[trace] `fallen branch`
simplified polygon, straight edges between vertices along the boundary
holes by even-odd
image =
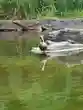
[[[48,28],[44,26],[42,26],[38,23],[40,22],[34,23],[36,24],[28,25],[27,27],[22,24],[21,24],[19,20],[14,20],[16,21],[12,21],[13,23],[20,27],[20,28],[15,29],[17,28],[2,28],[1,27],[0,32],[10,32],[15,31],[13,32],[18,32],[21,31],[19,32],[30,31],[35,31],[42,32],[46,30],[48,30]]]
[[[13,23],[22,28],[22,29],[27,31],[29,29],[27,27],[21,24],[20,25],[20,21],[13,21]]]
[[[25,31],[34,30],[34,28],[27,29],[23,28],[19,29],[20,28],[15,29],[17,28],[2,28],[1,27],[0,32],[14,32],[12,31],[17,32],[21,31],[19,32]]]
[[[41,26],[38,20],[35,24],[29,25],[27,27],[22,24],[20,24],[22,23],[18,20],[12,22],[23,29],[23,31],[34,30],[40,30],[38,31],[42,32],[46,30],[48,30],[48,28],[44,26]]]
[[[18,29],[12,28],[3,28],[5,29],[0,29],[0,32],[10,32],[14,31],[14,32],[18,31]]]

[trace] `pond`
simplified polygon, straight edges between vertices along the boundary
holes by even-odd
[[[5,33],[5,39],[4,41],[4,37],[1,37],[0,44],[0,109],[3,110],[50,110],[83,110],[83,66],[81,65],[76,66],[71,68],[67,68],[65,65],[59,64],[55,61],[57,60],[49,61],[48,64],[47,64],[44,72],[41,71],[40,58],[41,57],[31,56],[29,54],[29,50],[30,50],[32,46],[37,46],[39,41],[39,33],[33,32],[34,33],[29,32],[31,33],[25,33],[19,36],[24,36],[20,43],[21,48],[22,46],[23,57],[19,57],[20,49],[17,53],[17,49],[16,45],[18,46],[17,38],[18,34],[19,33]],[[66,60],[73,62],[79,62],[80,59],[82,59],[82,55],[78,55],[80,56],[75,56],[68,58],[70,57],[63,59],[64,58],[60,58],[65,61]],[[15,36],[11,38],[11,41],[10,38],[11,36]]]

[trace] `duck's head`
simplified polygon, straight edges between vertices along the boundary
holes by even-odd
[[[40,37],[40,41],[39,48],[43,51],[47,49],[47,44],[48,43],[44,42],[44,36],[42,34]]]

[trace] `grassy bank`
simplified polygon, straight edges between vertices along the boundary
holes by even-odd
[[[14,18],[21,19],[31,19],[35,18],[33,19],[44,17],[57,17],[55,16],[62,17],[78,17],[83,16],[83,1],[81,0],[82,1],[77,0],[73,1],[74,0],[68,1],[70,0],[62,0],[64,1],[58,0],[50,0],[52,1],[48,0],[35,0],[35,2],[32,0],[20,0],[22,1],[18,0],[10,0],[12,1],[6,0],[1,0],[0,3],[0,19],[10,19]]]

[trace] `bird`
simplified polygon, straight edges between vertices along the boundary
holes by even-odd
[[[83,52],[83,44],[81,44],[77,42],[74,41],[73,43],[71,40],[59,42],[55,42],[47,40],[49,41],[49,43],[48,45],[45,41],[44,43],[43,35],[41,35],[41,43],[40,43],[42,48],[40,48],[40,46],[36,48],[37,47],[33,47],[31,51],[32,52],[36,54],[45,54],[47,56],[45,60],[42,61],[43,63],[42,71],[44,71],[45,66],[48,60],[51,59],[57,58],[61,56],[70,56],[78,54],[81,52]],[[68,63],[67,64],[68,66]]]

